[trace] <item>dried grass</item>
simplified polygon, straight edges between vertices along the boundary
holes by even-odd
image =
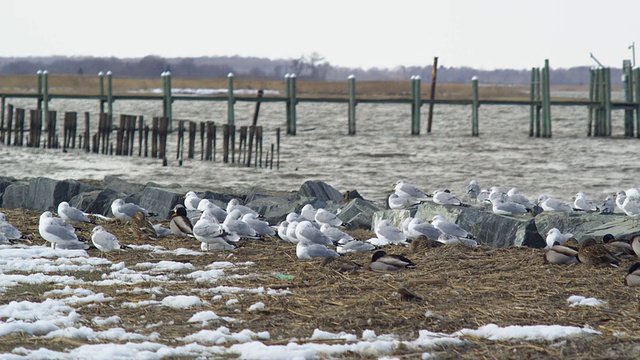
[[[130,251],[107,255],[114,264],[123,261],[130,267],[137,263],[167,260],[190,263],[198,267],[225,260],[239,264],[250,260],[254,265],[236,268],[231,276],[219,279],[215,284],[196,282],[188,278],[168,284],[149,282],[148,287],[163,286],[161,298],[168,295],[195,294],[208,301],[216,293],[211,289],[218,286],[290,290],[289,296],[246,293],[223,295],[224,301],[214,301],[202,308],[186,311],[157,306],[121,309],[119,302],[149,300],[150,293],[131,293],[132,286],[95,287],[94,291],[116,298],[116,302],[81,307],[79,313],[86,319],[119,315],[126,330],[147,333],[156,330],[145,326],[163,321],[162,336],[169,345],[179,344],[173,339],[197,332],[201,327],[186,322],[195,311],[211,310],[220,316],[235,317],[243,322],[231,323],[221,320],[211,323],[209,329],[224,325],[236,331],[246,328],[256,331],[269,331],[272,339],[267,344],[285,344],[292,338],[308,338],[316,328],[332,332],[346,331],[359,335],[368,328],[379,334],[395,334],[406,340],[415,339],[420,329],[449,334],[464,328],[474,329],[490,323],[501,326],[518,325],[545,325],[588,326],[603,333],[597,336],[571,338],[554,342],[536,341],[495,341],[469,337],[463,346],[428,349],[441,358],[546,358],[559,356],[577,358],[637,358],[640,354],[640,333],[639,290],[623,286],[624,274],[633,261],[624,259],[621,269],[592,268],[582,265],[559,266],[543,263],[541,249],[444,246],[409,254],[407,248],[395,247],[387,249],[387,253],[403,253],[417,264],[417,269],[388,273],[373,272],[365,269],[371,254],[348,254],[342,258],[366,265],[358,272],[339,272],[339,261],[321,268],[318,261],[298,261],[294,246],[272,238],[259,241],[246,241],[238,250],[195,256],[160,254],[143,251]],[[3,210],[9,220],[33,238],[33,243],[42,244],[37,232],[37,218],[41,212],[19,210]],[[2,298],[2,303],[18,300],[42,301],[41,294],[56,285],[48,284],[38,288],[20,287],[10,289]],[[34,347],[43,345],[40,339],[32,337],[4,337],[0,350],[9,351],[17,346]],[[168,249],[180,247],[199,250],[199,242],[170,236],[155,243]],[[599,307],[580,306],[570,307],[566,299],[573,295],[594,297],[607,303]],[[131,243],[133,237],[126,226],[103,222],[104,226],[119,237],[123,243]],[[260,300],[266,306],[261,312],[248,312],[246,308]],[[405,301],[399,292],[411,291],[423,300]],[[408,358],[419,356],[399,347],[395,354]],[[61,348],[79,346],[72,341],[60,340]],[[226,305],[229,298],[239,299],[238,303]],[[100,256],[96,249],[87,251],[93,256]],[[365,231],[361,231],[356,237],[365,238]]]

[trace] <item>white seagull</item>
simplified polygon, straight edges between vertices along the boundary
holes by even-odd
[[[469,183],[466,188],[466,197],[477,202],[478,195],[480,194],[481,190],[481,189],[478,183],[475,179],[472,179]]]
[[[546,238],[545,238],[547,245],[547,249],[551,248],[555,245],[564,245],[569,238],[573,237],[573,234],[569,233],[561,233],[559,229],[553,228],[546,232]]]
[[[51,243],[52,249],[60,248],[65,249],[88,249],[88,245],[80,241],[74,231],[75,231],[74,227],[64,222],[64,220],[60,218],[54,218],[51,212],[47,211],[40,215],[39,224],[39,232],[43,239]]]
[[[426,201],[431,197],[416,186],[407,182],[403,180],[399,180],[396,184],[394,188],[396,194],[401,197],[407,199],[411,205]]]
[[[67,222],[71,224],[82,222],[94,224],[96,222],[89,218],[85,213],[78,209],[69,205],[69,203],[63,200],[58,206],[57,212],[60,217]]]
[[[227,234],[222,227],[213,216],[210,216],[203,212],[203,215],[193,227],[193,236],[202,243],[201,249],[206,250],[231,250],[235,248],[235,246],[227,240]]]
[[[118,219],[129,221],[138,211],[142,211],[145,216],[148,217],[154,215],[150,213],[145,209],[135,204],[131,203],[126,203],[121,199],[115,199],[112,203],[111,208],[113,215]]]
[[[196,193],[192,191],[190,191],[186,193],[184,201],[184,206],[185,206],[187,210],[198,210],[198,206],[202,199],[198,197]]]
[[[378,222],[375,227],[374,230],[378,239],[385,243],[397,244],[406,243],[407,238],[405,234],[398,228],[392,225],[389,220],[383,219]]]
[[[334,214],[322,208],[321,208],[317,210],[314,218],[316,222],[317,223],[321,225],[326,224],[336,227],[342,225],[342,220],[341,220]]]
[[[524,205],[510,201],[506,201],[500,198],[492,202],[492,212],[499,215],[506,215],[508,216],[525,214],[529,211],[527,209]]]
[[[338,253],[330,249],[323,245],[316,243],[311,242],[307,240],[302,240],[297,243],[296,248],[296,254],[298,258],[302,260],[306,260],[314,258],[326,258],[333,259],[340,256]]]
[[[120,250],[124,248],[119,242],[116,236],[108,232],[101,226],[96,226],[92,231],[91,240],[95,247],[100,250],[102,254],[109,252]]]
[[[446,234],[452,235],[459,238],[463,238],[474,239],[475,237],[470,233],[460,227],[456,224],[448,221],[444,219],[441,215],[435,215],[432,219],[431,224],[442,232]]]
[[[599,208],[595,205],[591,199],[587,198],[586,194],[583,192],[578,192],[575,196],[573,208],[579,210],[589,212],[594,212],[599,210]]]
[[[329,237],[323,233],[318,229],[309,221],[304,220],[296,225],[295,232],[296,238],[301,242],[306,241],[310,243],[325,245],[333,245],[333,241]]]
[[[538,198],[538,204],[544,211],[557,212],[568,212],[573,210],[572,207],[565,202],[556,198],[552,198],[545,194],[541,194]]]

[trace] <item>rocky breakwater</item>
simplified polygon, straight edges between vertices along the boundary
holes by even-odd
[[[264,215],[268,222],[275,226],[291,212],[298,212],[306,203],[336,213],[349,230],[362,229],[372,229],[380,219],[390,219],[397,227],[407,216],[416,217],[426,221],[431,220],[434,215],[440,215],[474,234],[480,244],[499,247],[514,246],[542,247],[546,245],[544,238],[546,231],[555,227],[564,232],[571,232],[579,240],[588,237],[600,238],[608,232],[619,238],[628,238],[640,232],[640,228],[631,228],[631,221],[625,219],[622,214],[605,215],[580,212],[544,212],[537,215],[506,216],[493,214],[490,209],[480,205],[466,207],[436,204],[428,201],[405,210],[389,210],[382,204],[364,199],[355,190],[343,192],[321,181],[305,181],[297,191],[272,191],[256,187],[245,189],[212,188],[208,189],[197,189],[185,188],[178,184],[162,185],[150,182],[146,184],[131,183],[114,176],[107,176],[102,181],[69,179],[61,180],[40,177],[23,180],[7,177],[0,177],[0,208],[21,208],[55,212],[60,202],[67,201],[73,206],[90,213],[112,216],[110,205],[116,198],[135,203],[156,214],[158,220],[166,218],[173,207],[182,201],[187,191],[196,191],[199,197],[209,199],[224,208],[229,200],[237,198],[249,207]]]
[[[640,227],[632,227],[631,221],[626,219],[623,214],[610,214],[588,213],[579,211],[563,212],[543,212],[535,216],[528,214],[516,216],[507,216],[494,214],[489,206],[477,205],[468,207],[449,205],[441,205],[428,201],[403,210],[384,210],[375,213],[372,219],[372,226],[382,219],[388,219],[396,226],[400,226],[403,220],[409,217],[415,217],[428,222],[436,215],[441,215],[448,221],[453,222],[474,235],[480,244],[499,247],[514,246],[525,246],[537,248],[542,248],[546,246],[545,237],[546,232],[552,228],[557,228],[564,233],[569,232],[579,241],[588,237],[599,239],[606,234],[613,234],[616,238],[629,239],[634,235],[640,233]]]
[[[59,203],[63,201],[88,213],[98,214],[111,217],[111,203],[118,198],[137,204],[156,214],[156,219],[165,219],[175,205],[183,202],[183,196],[189,191],[194,191],[202,198],[206,198],[224,208],[230,199],[237,198],[246,205],[264,215],[270,224],[276,224],[285,219],[286,215],[294,211],[299,212],[304,205],[311,204],[317,208],[324,208],[335,213],[339,212],[338,216],[350,229],[369,228],[374,212],[384,209],[381,205],[361,198],[356,191],[342,193],[333,187],[321,181],[307,181],[296,191],[287,192],[267,190],[257,187],[242,190],[225,188],[199,189],[185,188],[178,184],[162,185],[150,182],[143,185],[128,182],[114,176],[107,176],[102,181],[66,179],[62,180],[40,177],[23,180],[7,177],[0,177],[0,208],[21,208],[55,212]]]

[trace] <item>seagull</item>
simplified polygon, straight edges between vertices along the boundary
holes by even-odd
[[[143,211],[137,211],[131,219],[129,223],[138,243],[141,239],[145,242],[151,240],[157,240],[158,236],[155,229],[153,225],[146,217]]]
[[[300,211],[300,215],[309,220],[310,221],[314,221],[318,210],[312,205],[310,204],[305,204],[301,210]]]
[[[510,201],[506,201],[500,198],[492,202],[492,211],[494,214],[511,216],[525,214],[529,211],[524,205]]]
[[[411,239],[415,239],[421,235],[425,236],[429,239],[437,239],[442,233],[442,231],[438,229],[430,223],[425,222],[421,219],[417,218],[413,218],[408,225],[408,237]]]
[[[439,189],[434,191],[432,198],[434,203],[443,205],[447,205],[466,206],[457,197],[448,190]]]
[[[258,233],[248,224],[241,220],[243,214],[239,209],[235,208],[230,212],[229,212],[225,220],[222,224],[222,228],[229,234],[235,234],[241,237],[256,238],[258,237]]]
[[[388,243],[397,244],[406,243],[407,238],[405,234],[398,228],[392,225],[389,220],[384,219],[379,221],[374,228],[377,238],[384,242]]]
[[[132,203],[126,203],[121,199],[115,199],[112,203],[111,208],[113,215],[118,219],[129,221],[138,211],[142,211],[145,217],[154,216],[156,215],[137,205]]]
[[[228,214],[227,211],[221,208],[217,205],[208,199],[202,199],[199,204],[197,210],[204,212],[208,208],[213,216],[219,221],[217,222],[223,222]],[[193,222],[195,220],[189,219]]]
[[[88,245],[80,241],[74,231],[75,231],[74,227],[64,222],[64,220],[60,218],[54,218],[50,211],[46,211],[40,216],[39,223],[39,232],[43,239],[51,243],[52,249],[56,249],[56,247],[63,249],[88,249]]]
[[[573,234],[569,233],[561,233],[559,229],[555,228],[551,228],[553,229],[548,230],[545,235],[545,239],[547,244],[547,250],[555,245],[564,245],[569,238],[573,237]]]
[[[333,227],[328,224],[324,224],[320,227],[320,231],[328,237],[330,238],[333,243],[340,242],[345,243],[355,240],[350,235],[337,228]]]
[[[283,220],[278,224],[277,231],[278,237],[282,240],[287,242],[291,242],[289,238],[288,238],[286,234],[288,225],[289,225],[289,221]]]
[[[298,242],[296,246],[296,254],[298,258],[302,260],[306,260],[314,258],[323,258],[327,259],[329,258],[333,259],[341,256],[336,252],[330,249],[323,245],[316,243],[311,242],[305,239]]]
[[[301,242],[306,241],[306,242],[324,245],[333,245],[333,241],[329,237],[323,233],[318,229],[309,221],[304,220],[296,225],[295,232],[296,238]]]
[[[529,209],[533,209],[535,205],[535,203],[533,202],[525,196],[521,194],[519,188],[515,187],[512,187],[507,193],[508,196],[511,201],[522,205],[526,208]]]
[[[497,186],[492,186],[494,187],[491,187],[488,200],[493,203],[499,199],[501,199],[505,201],[509,201],[509,196]]]
[[[201,249],[206,250],[231,250],[237,247],[227,240],[232,240],[232,238],[228,238],[227,235],[229,235],[217,221],[216,219],[205,212],[201,218],[196,223],[193,227],[193,236],[202,243]],[[239,237],[234,239],[237,240]]]
[[[610,195],[608,195],[605,199],[603,203],[600,207],[600,213],[605,214],[613,214],[615,211],[615,203],[614,196]]]
[[[444,219],[441,215],[435,215],[432,219],[431,224],[442,232],[446,234],[453,235],[454,237],[472,239],[476,238],[472,234],[463,229],[456,224],[448,221]]]
[[[9,241],[14,240],[22,239],[26,238],[19,230],[5,219],[5,214],[0,211],[0,234],[4,235]]]
[[[615,198],[615,202],[616,206],[620,211],[624,212],[623,207],[624,202],[626,199],[626,192],[623,190],[619,190],[616,194]]]
[[[367,252],[375,249],[375,246],[369,243],[366,243],[359,240],[352,240],[342,245],[338,245],[336,249],[339,254],[343,254],[351,252]]]
[[[403,180],[399,180],[396,184],[394,188],[395,193],[399,196],[406,199],[412,205],[422,202],[426,201],[431,197],[416,186],[407,182]]]
[[[88,223],[95,224],[95,221],[87,217],[85,213],[78,209],[70,206],[68,202],[64,201],[59,203],[57,211],[58,215],[66,222],[72,224],[82,222]]]
[[[477,202],[478,195],[480,194],[481,190],[481,189],[478,183],[475,179],[472,179],[469,183],[466,188],[466,197]]]
[[[172,234],[172,232],[170,228],[166,228],[160,223],[156,223],[158,224],[153,224],[153,228],[154,228],[158,237],[158,238],[163,237],[165,237],[171,234]]]
[[[289,241],[295,244],[297,244],[300,240],[297,238],[296,233],[296,229],[299,224],[299,222],[294,220],[294,221],[289,222],[286,232],[286,236]]]
[[[97,249],[100,250],[102,255],[106,252],[110,252],[126,248],[121,245],[115,235],[108,232],[101,226],[97,226],[92,230],[92,234],[91,238],[92,242]]]
[[[599,211],[599,208],[595,205],[591,199],[587,198],[585,193],[583,192],[578,192],[575,196],[573,209],[576,210],[582,211],[591,212]]]
[[[390,209],[405,209],[411,205],[409,200],[407,198],[399,196],[398,194],[394,193],[393,193],[389,195],[388,200],[388,205]]]
[[[341,220],[334,214],[324,209],[321,208],[317,210],[314,218],[316,222],[317,223],[321,225],[326,224],[337,227],[338,226],[342,225],[342,220]]]
[[[246,206],[240,204],[239,200],[235,198],[234,198],[230,200],[229,201],[226,208],[227,214],[232,212],[233,210],[237,210],[243,215],[248,213],[252,213],[256,215],[256,216],[260,216],[257,212],[250,208]]]
[[[622,209],[627,216],[632,219],[632,228],[638,226],[638,219],[640,216],[640,196],[635,196],[627,195],[622,205]]]
[[[369,265],[370,270],[381,271],[395,271],[405,269],[415,268],[416,264],[402,255],[390,255],[382,250],[377,250],[372,256],[371,261]]]
[[[268,222],[257,219],[256,215],[252,213],[249,213],[242,216],[242,221],[248,225],[260,236],[267,236],[265,235],[273,236],[276,234],[275,230],[271,228]]]
[[[187,216],[187,211],[185,207],[181,204],[177,204],[174,209],[169,226],[173,234],[181,237],[185,237],[189,235],[193,235],[193,225],[190,220]]]
[[[202,199],[198,197],[196,193],[192,191],[188,191],[190,192],[187,192],[184,198],[184,206],[185,206],[187,210],[198,210],[198,206]]]
[[[564,212],[573,211],[572,207],[563,201],[555,198],[552,198],[545,194],[541,194],[538,198],[538,204],[544,211],[557,212]]]
[[[484,201],[489,199],[490,191],[486,189],[482,189],[478,195],[476,200],[478,201],[476,202],[484,202]]]

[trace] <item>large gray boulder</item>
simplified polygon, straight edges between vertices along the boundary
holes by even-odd
[[[103,179],[102,183],[102,187],[108,189],[124,194],[129,195],[141,192],[145,187],[145,185],[133,183],[127,181],[120,178],[116,176],[112,176],[108,175]]]
[[[111,210],[111,205],[114,200],[118,198],[124,198],[125,194],[116,191],[112,189],[100,189],[81,193],[75,196],[69,201],[70,205],[82,210],[87,213],[104,215],[105,216],[109,215]]]
[[[284,220],[289,213],[294,212],[299,213],[303,206],[307,204],[311,204],[315,207],[326,205],[315,198],[302,197],[296,193],[289,193],[291,194],[276,196],[259,198],[246,204],[249,207],[265,217],[269,224],[274,225]]]
[[[359,198],[355,198],[342,207],[337,215],[338,218],[343,221],[344,226],[349,230],[362,229],[371,229],[374,215],[383,210],[385,208],[375,203]]]
[[[7,186],[4,190],[2,198],[2,207],[11,209],[16,208],[26,208],[26,202],[27,196],[29,192],[29,183],[26,181],[17,181]]]
[[[169,189],[147,186],[138,194],[133,195],[124,199],[127,202],[133,202],[132,198],[136,198],[140,200],[134,203],[144,208],[148,211],[156,214],[156,218],[161,219],[168,218],[170,210],[174,208],[178,203],[182,203],[184,194],[181,189]]]
[[[312,181],[310,180],[303,183],[298,192],[301,197],[316,198],[325,202],[332,201],[338,203],[344,201],[344,196],[338,190],[322,181]]]
[[[41,177],[29,179],[29,191],[26,198],[26,208],[30,209],[47,211],[56,211],[59,203],[63,201],[68,201],[73,197],[82,192],[89,191],[96,189],[94,186],[82,183],[76,180],[71,179],[63,180],[59,180]]]

